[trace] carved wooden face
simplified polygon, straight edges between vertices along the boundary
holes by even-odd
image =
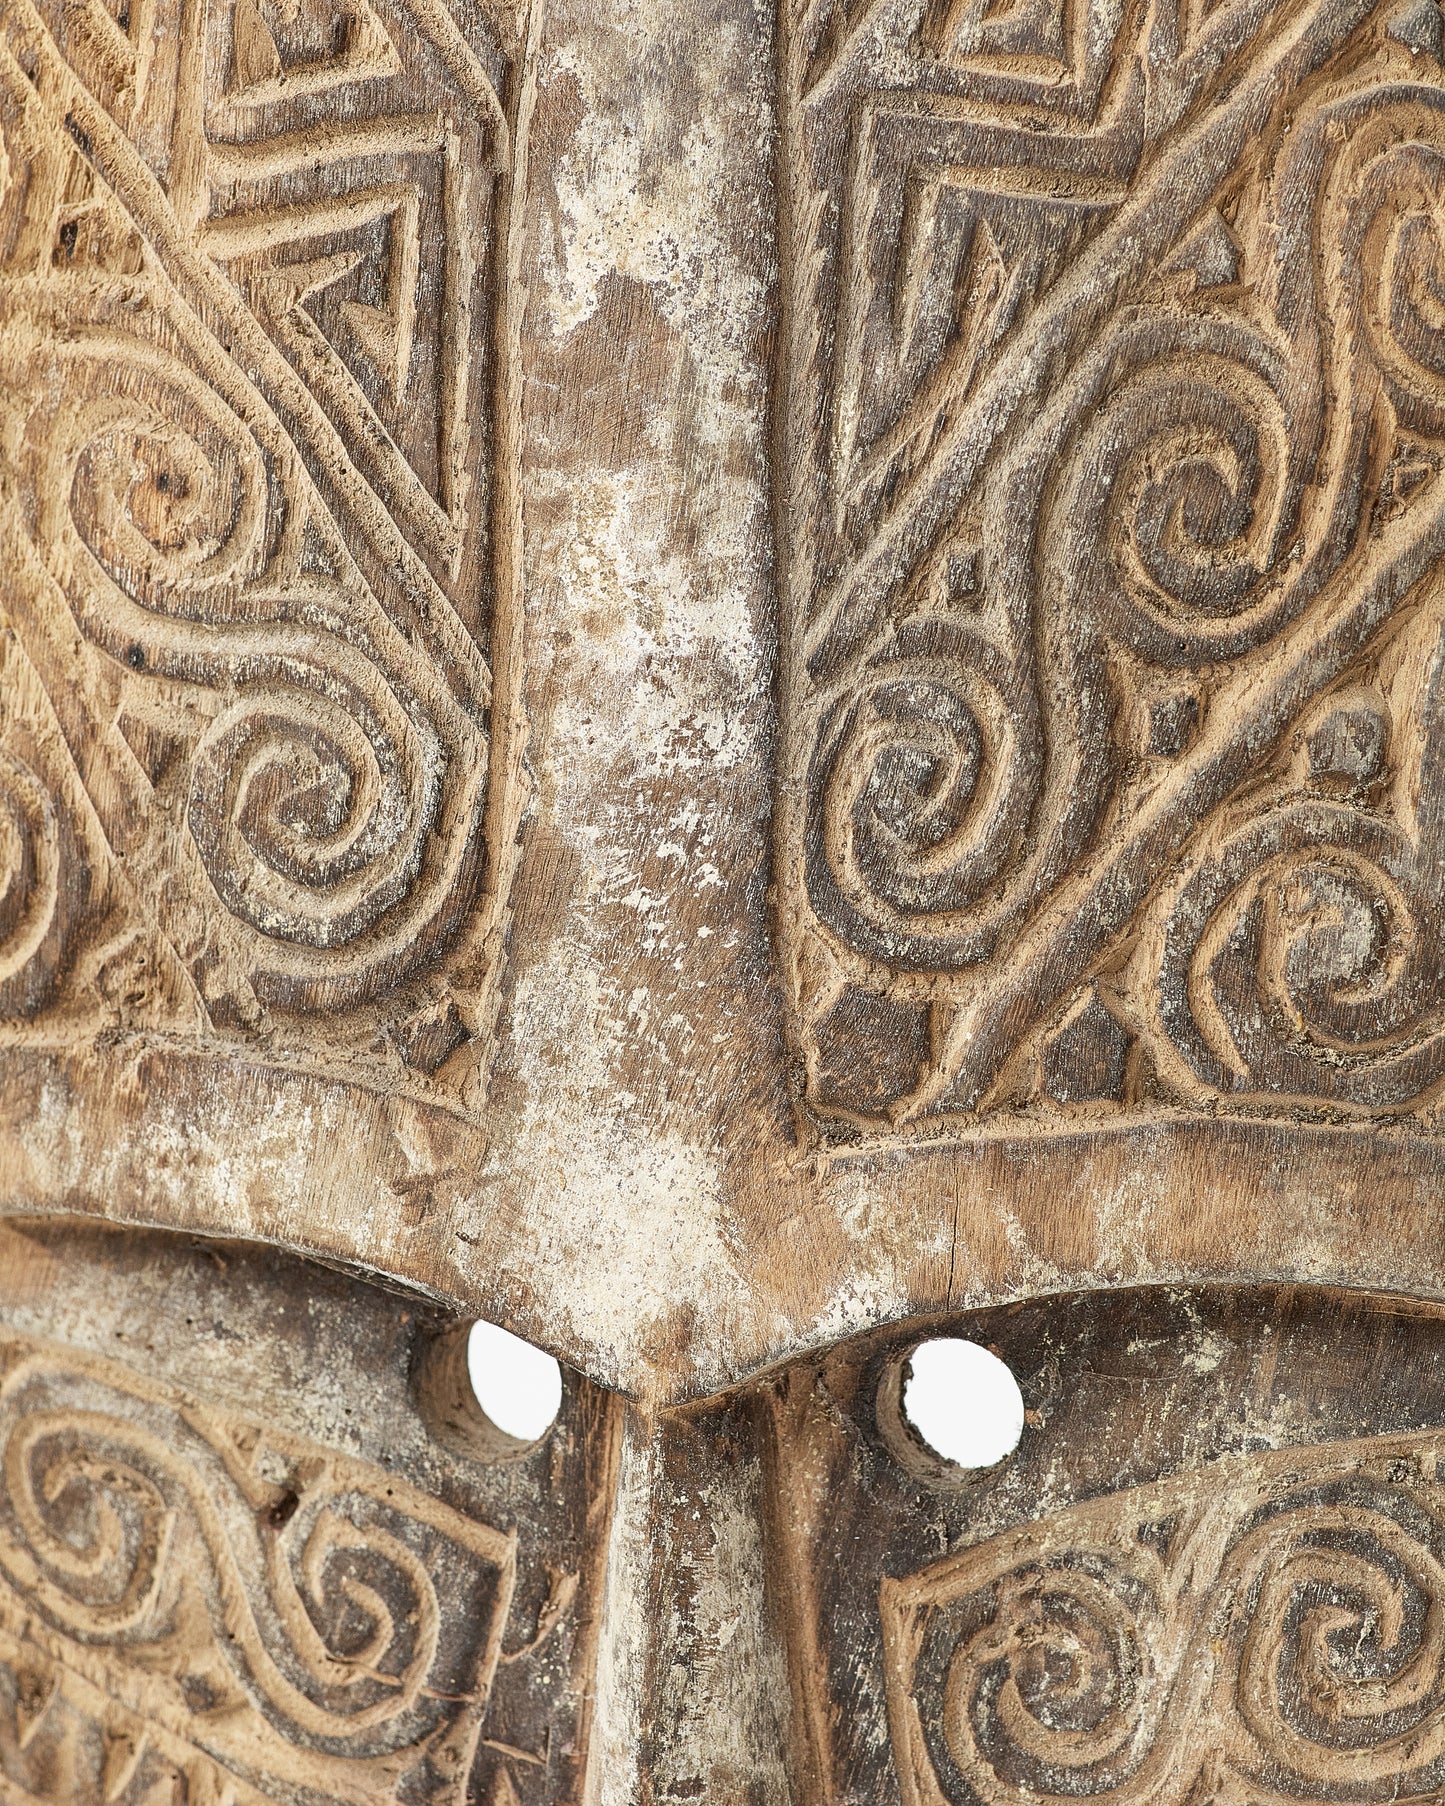
[[[0,1777],[15,1799],[96,1806],[248,1801],[502,1806],[590,1798],[850,1800],[955,1806],[1072,1799],[1431,1800],[1445,1770],[1445,1654],[1441,1647],[1445,1324],[1437,1307],[1316,1288],[1172,1288],[1081,1293],[892,1326],[802,1359],[717,1399],[646,1413],[571,1373],[552,1421],[530,1440],[506,1437],[480,1413],[508,1378],[493,1341],[458,1375],[456,1326],[414,1300],[262,1250],[31,1218],[6,1228],[0,1298]],[[913,1381],[931,1349],[964,1346],[1011,1380],[1022,1407],[1003,1448],[943,1457]],[[981,1410],[980,1380],[961,1379],[946,1402],[965,1431]]]
[[[1445,1014],[1445,46],[1438,0],[0,0],[0,1252],[0,1806],[683,1806],[1010,1806],[1098,1797],[1151,1806],[1290,1806],[1445,1798],[1438,1355]],[[995,1347],[1020,1386],[1018,1446],[976,1471],[915,1423],[930,1340]],[[485,1409],[479,1319],[565,1363],[561,1408],[533,1431]],[[977,1413],[963,1377],[940,1383],[944,1409]]]

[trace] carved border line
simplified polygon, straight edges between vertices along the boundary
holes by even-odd
[[[446,1798],[461,1806],[487,1721],[516,1579],[518,1536],[460,1512],[387,1470],[338,1451],[203,1405],[181,1391],[100,1356],[40,1338],[14,1335],[0,1339],[0,1407],[15,1412],[5,1429],[0,1494],[8,1519],[0,1528],[0,1660],[37,1668],[49,1682],[30,1733],[62,1697],[103,1728],[108,1743],[128,1745],[131,1770],[148,1740],[202,1791],[207,1806],[270,1801],[269,1781],[358,1806],[394,1799],[403,1766],[437,1762]],[[460,1601],[431,1598],[470,1639],[471,1682],[461,1695],[430,1689],[435,1644],[403,1692],[340,1718],[298,1688],[276,1660],[251,1596],[264,1592],[279,1624],[299,1611],[292,1649],[328,1659],[290,1567],[298,1552],[265,1545],[310,1515],[312,1535],[326,1532],[333,1502],[350,1495],[429,1534],[423,1559],[378,1524],[340,1512],[337,1548],[368,1547],[398,1565],[435,1558],[434,1541],[462,1552],[495,1576],[494,1593],[481,1621],[455,1617]],[[47,1563],[21,1507],[36,1446],[74,1439],[82,1460],[68,1476],[73,1483],[154,1492],[148,1509],[158,1513],[154,1582],[124,1614],[107,1598],[96,1627],[85,1626],[84,1585],[71,1597],[66,1569]],[[157,1649],[176,1640],[182,1621],[144,1626],[162,1604],[176,1512],[192,1513],[212,1566],[216,1595],[208,1636],[225,1635],[228,1659],[264,1739],[238,1766],[226,1723],[218,1719],[211,1749],[173,1693],[151,1687]],[[444,1711],[409,1744],[387,1735],[396,1717],[413,1709],[412,1693]],[[260,1523],[261,1568],[245,1573],[230,1532],[253,1515]],[[262,1472],[262,1454],[279,1455],[305,1498],[291,1494],[287,1518],[273,1516],[281,1485]],[[183,1428],[235,1490],[216,1494],[176,1433]],[[176,1492],[159,1495],[153,1473],[125,1471],[131,1454],[157,1463]],[[121,1445],[96,1467],[83,1467],[86,1436]],[[116,1400],[162,1415],[152,1423],[116,1408]],[[56,1391],[57,1382],[95,1389],[78,1400]],[[425,1648],[425,1607],[415,1630]],[[118,1547],[111,1558],[123,1562],[135,1553]],[[354,1749],[327,1748],[355,1735]],[[32,1384],[39,1400],[18,1403]],[[374,1724],[381,1745],[367,1753]],[[83,1627],[66,1621],[73,1606]]]
[[[1117,1747],[1091,1761],[1089,1732],[1059,1730],[1021,1706],[1015,1722],[996,1709],[989,1728],[1007,1745],[1010,1724],[1026,1720],[1037,1741],[1019,1737],[1014,1751],[1040,1763],[1076,1764],[1069,1778],[1090,1798],[1180,1806],[1203,1785],[1207,1797],[1277,1803],[1297,1798],[1301,1779],[1332,1797],[1371,1798],[1440,1767],[1445,1720],[1438,1663],[1442,1601],[1438,1594],[1442,1440],[1429,1430],[1226,1457],[1160,1481],[1087,1500],[961,1549],[909,1575],[882,1578],[878,1596],[889,1731],[904,1806],[946,1806],[951,1795],[936,1769],[916,1688],[928,1627],[952,1605],[992,1599],[994,1610],[954,1643],[949,1660],[954,1722],[943,1735],[970,1788],[994,1806],[1013,1806],[1038,1797],[1028,1784],[998,1772],[980,1734],[961,1671],[995,1677],[1048,1648],[1051,1631],[1068,1647],[1067,1619],[1051,1619],[1042,1603],[1053,1594],[1072,1602],[1097,1632],[1096,1609],[1117,1614],[1109,1628],[1136,1640],[1139,1665],[1128,1701],[1114,1701]],[[1341,1652],[1336,1666],[1301,1683],[1315,1709],[1336,1688],[1345,1732],[1338,1747],[1309,1737],[1269,1689],[1280,1686],[1281,1645],[1310,1635],[1290,1610],[1291,1565],[1305,1586],[1333,1572],[1364,1603],[1313,1608],[1333,1643],[1347,1625],[1390,1644],[1371,1614],[1413,1585],[1426,1594],[1426,1625],[1379,1651],[1369,1676],[1351,1673]],[[1382,1492],[1407,1506],[1419,1519],[1413,1537],[1379,1506]],[[1397,1572],[1372,1559],[1371,1531],[1380,1536]],[[1371,1737],[1391,1722],[1392,1708],[1414,1719]],[[1438,1799],[1435,1786],[1399,1797]],[[1214,1739],[1202,1748],[1198,1732],[1207,1725]],[[1339,1547],[1351,1535],[1365,1546]]]

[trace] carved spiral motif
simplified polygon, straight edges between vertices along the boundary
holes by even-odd
[[[1354,212],[1354,235],[1358,240],[1362,310],[1371,348],[1385,374],[1390,396],[1402,420],[1412,429],[1435,438],[1445,437],[1445,223],[1441,214],[1441,198],[1445,191],[1445,150],[1429,142],[1391,146],[1373,159],[1361,174]],[[1438,121],[1426,115],[1425,130],[1439,133]]]
[[[959,1552],[906,1579],[884,1581],[880,1601],[889,1656],[890,1711],[906,1806],[941,1800],[1020,1806],[1044,1799],[1111,1798],[1121,1806],[1183,1806],[1202,1798],[1372,1802],[1438,1797],[1445,1784],[1445,1547],[1440,1506],[1445,1444],[1430,1432],[1227,1459],[1210,1468],[1082,1504]]]
[[[1300,732],[1294,770],[1234,830],[1202,844],[1163,912],[1159,988],[1161,1025],[1197,1075],[1223,1092],[1279,1092],[1378,1107],[1409,1101],[1445,1067],[1439,1032],[1445,1007],[1438,976],[1442,959],[1441,780],[1445,779],[1444,640],[1424,616],[1397,724],[1379,693],[1355,689],[1325,700]],[[1407,827],[1383,806],[1393,745],[1414,747],[1418,803]]]
[[[1379,694],[1326,701],[1289,780],[1256,792],[1252,811],[1201,840],[1189,882],[1175,888],[1164,926],[1159,984],[1162,1027],[1199,1077],[1225,1094],[1290,1095],[1367,1108],[1397,1109],[1445,1072],[1441,986],[1440,788],[1445,772],[1441,727],[1439,622],[1424,616],[1410,656],[1414,674],[1388,708]],[[1301,215],[1310,202],[1334,340],[1330,359],[1339,405],[1350,399],[1362,418],[1391,413],[1407,434],[1445,438],[1445,246],[1439,222],[1445,179],[1445,117],[1438,92],[1413,88],[1371,89],[1323,110],[1301,137],[1283,183],[1282,216]],[[1287,314],[1308,311],[1307,260],[1294,258],[1281,278]],[[1409,773],[1409,784],[1391,787],[1392,764]]]
[[[386,1673],[394,1692],[348,1718],[357,1726],[379,1721],[414,1703],[437,1654],[441,1609],[431,1577],[416,1553],[378,1526],[362,1526],[323,1507],[308,1533],[298,1561],[303,1586],[295,1596],[302,1609],[287,1613],[308,1671],[330,1686],[348,1690]],[[392,1577],[391,1601],[363,1576],[380,1568]],[[291,1599],[288,1568],[279,1579],[278,1596]]]
[[[999,693],[972,673],[916,662],[910,666],[884,668],[861,694],[841,738],[823,812],[832,866],[843,893],[866,908],[875,881],[896,910],[921,915],[939,909],[960,869],[996,860],[997,817],[1015,753],[1013,729]]]
[[[72,445],[71,512],[82,538],[121,591],[158,614],[205,619],[205,599],[215,590],[236,586],[259,571],[264,555],[268,484],[259,446],[215,393],[178,367],[158,367],[155,358],[146,358],[132,392],[101,395],[76,409]],[[142,639],[141,649],[160,659],[165,643],[152,625],[149,648]],[[108,647],[135,665],[134,643]]]
[[[429,822],[435,808],[435,785],[407,720],[389,693],[356,682],[349,671],[301,660],[273,663],[266,681],[215,720],[196,749],[189,824],[217,890],[231,912],[268,935],[321,948],[342,946],[358,937],[407,893],[422,855],[416,824]]]
[[[143,1666],[188,1662],[207,1675],[228,1664],[268,1719],[351,1757],[374,1755],[418,1734],[417,1715],[437,1714],[427,1683],[464,1695],[474,1674],[453,1650],[438,1673],[444,1628],[433,1562],[441,1558],[465,1608],[485,1615],[466,1635],[484,1641],[486,1608],[510,1582],[510,1544],[495,1532],[464,1525],[462,1543],[408,1517],[392,1499],[395,1482],[368,1490],[314,1479],[280,1524],[268,1516],[269,1494],[237,1498],[225,1458],[165,1409],[154,1424],[138,1420],[137,1400],[43,1359],[21,1366],[4,1387],[5,1440],[0,1461],[0,1574],[25,1594],[29,1608],[65,1635]],[[121,1405],[121,1411],[26,1399],[31,1387],[50,1400],[66,1389]]]
[[[1413,929],[1408,904],[1399,889],[1379,867],[1353,857],[1343,848],[1287,856],[1258,875],[1263,911],[1260,975],[1262,995],[1275,1019],[1323,1044],[1340,1048],[1376,1039],[1382,999],[1397,985],[1406,966]]]
[[[1445,1568],[1422,1539],[1425,1525],[1411,1522],[1401,1500],[1388,1498],[1379,1505],[1341,1501],[1290,1508],[1244,1539],[1231,1564],[1249,1575],[1250,1616],[1243,1637],[1236,1685],[1239,1714],[1259,1747],[1298,1776],[1320,1785],[1337,1785],[1345,1773],[1359,1786],[1398,1781],[1409,1772],[1427,1769],[1445,1754]]]
[[[66,584],[86,633],[132,672],[198,688],[200,731],[192,762],[188,823],[210,880],[229,913],[258,935],[256,988],[275,999],[322,1002],[315,981],[329,979],[349,1003],[417,957],[420,930],[456,907],[457,864],[481,806],[484,742],[425,661],[394,628],[353,569],[333,578],[303,566],[310,498],[294,452],[279,439],[272,445],[191,369],[156,345],[97,333],[65,348],[64,397],[58,412],[44,415],[45,468],[37,488],[51,516],[42,540],[67,547]]]
[[[1118,192],[1064,211],[1054,159],[1076,156],[1071,134],[1006,142],[1029,179],[976,180],[973,140],[941,177],[952,112],[930,98],[886,132],[872,120],[840,156],[801,162],[838,219],[838,274],[801,282],[800,366],[820,373],[808,420],[795,423],[800,471],[816,460],[817,505],[794,520],[803,733],[811,742],[806,911],[786,917],[828,954],[794,961],[809,1093],[821,1117],[872,1118],[882,1131],[1008,1106],[1035,1051],[1055,1042],[1073,988],[1125,957],[1151,1073],[1167,1068],[1170,1101],[1260,1109],[1272,1100],[1398,1113],[1445,1074],[1445,1033],[1439,825],[1413,820],[1445,772],[1413,773],[1415,746],[1368,785],[1302,786],[1280,815],[1285,740],[1316,689],[1374,677],[1374,660],[1426,599],[1442,555],[1441,467],[1445,438],[1445,93],[1426,66],[1434,13],[1425,6],[1357,56],[1341,14],[1300,63],[1224,68],[1272,13],[1246,7],[1164,56],[1149,33],[1116,45],[1151,96],[1136,117],[1154,149],[1122,158]],[[887,1081],[849,1090],[843,1047],[889,1036],[880,1013],[850,1024],[837,1005],[839,983],[927,1009],[928,1053],[914,1058],[917,1013],[897,1016],[908,1050]],[[865,344],[890,357],[903,422],[861,476],[850,452]],[[918,615],[949,622],[953,713],[921,682],[877,696]],[[987,286],[956,228],[946,258],[938,224],[941,192],[991,254]],[[915,180],[933,212],[926,260],[900,197]],[[905,360],[920,306],[932,332],[926,381]],[[1160,1034],[1144,959],[1163,947],[1164,1027]],[[1182,896],[1177,869],[1197,854],[1214,869]],[[955,586],[954,549],[965,549],[977,570]],[[1185,104],[1208,65],[1215,88]],[[1160,930],[1160,898],[1180,906]]]
[[[1192,326],[1182,335],[1178,322],[1153,320],[1124,330],[1107,346],[1109,383],[1082,391],[1081,429],[1066,449],[1058,498],[1041,533],[1053,576],[1065,596],[1065,631],[1084,639],[1098,622],[1141,655],[1172,665],[1240,654],[1276,630],[1287,607],[1280,576],[1298,518],[1297,440],[1309,437],[1306,423],[1291,419],[1284,400],[1289,378],[1280,354],[1238,327]]]
[[[24,973],[46,939],[54,919],[59,894],[60,840],[54,802],[29,765],[0,751],[0,985]]]
[[[848,671],[848,700],[824,718],[816,762],[813,894],[825,918],[838,921],[853,944],[905,968],[957,968],[983,957],[1090,839],[1117,766],[1101,633],[1145,658],[1177,666],[1236,656],[1263,642],[1308,601],[1309,585],[1291,582],[1301,494],[1317,421],[1290,417],[1288,359],[1258,334],[1240,325],[1151,315],[1118,324],[1085,362],[1059,407],[1020,446],[991,488],[985,516],[983,590],[1007,631],[992,635],[934,617],[900,628],[896,646]]]
[[[170,1544],[172,1514],[162,1489],[144,1467],[116,1450],[113,1424],[91,1412],[36,1412],[14,1430],[5,1445],[3,1471],[10,1504],[41,1576],[44,1601],[63,1626],[86,1639],[116,1639],[136,1630],[153,1612],[159,1595]]]
[[[968,952],[967,937],[978,916],[976,905],[1010,862],[1027,830],[1037,772],[1022,727],[1030,709],[1003,661],[981,640],[962,645],[960,635],[932,622],[873,664],[868,676],[833,713],[821,748],[812,831],[812,855],[816,876],[851,923],[850,933],[907,964],[931,944],[934,956],[953,961]]]
[[[998,1579],[992,1618],[956,1648],[947,1666],[941,1716],[943,1742],[954,1765],[972,1777],[988,1772],[1003,1789],[1084,1797],[1113,1792],[1126,1783],[1149,1751],[1156,1710],[1156,1614],[1138,1581],[1100,1558],[1085,1555],[1012,1571]]]
[[[1240,833],[1184,890],[1169,920],[1159,986],[1164,1027],[1206,1080],[1224,1091],[1268,1089],[1378,1104],[1413,1095],[1440,1060],[1427,1041],[1439,1005],[1434,973],[1438,939],[1422,916],[1408,853],[1388,831],[1343,809],[1301,803]]]
[[[1398,995],[1415,937],[1412,912],[1400,889],[1380,866],[1328,841],[1281,855],[1260,865],[1222,906],[1216,931],[1206,936],[1191,961],[1190,990],[1201,996],[1212,957],[1220,954],[1221,931],[1244,911],[1257,909],[1258,954],[1254,972],[1262,1013],[1279,1031],[1339,1052],[1373,1049],[1389,1021],[1392,997]]]

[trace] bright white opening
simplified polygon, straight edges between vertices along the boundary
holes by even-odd
[[[483,1413],[497,1429],[521,1442],[535,1442],[551,1428],[561,1406],[562,1378],[559,1363],[552,1356],[495,1325],[480,1320],[472,1324],[468,1335],[467,1364],[472,1391]]]
[[[924,1341],[912,1353],[901,1399],[904,1419],[936,1454],[964,1468],[990,1467],[1015,1451],[1024,1429],[1024,1404],[1018,1383],[1007,1365],[981,1345],[954,1337]]]

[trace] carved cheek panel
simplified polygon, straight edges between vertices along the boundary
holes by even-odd
[[[512,187],[525,167],[516,114],[530,78],[529,14],[442,6],[162,0],[56,8],[17,0],[0,10],[0,389],[5,449],[4,917],[0,977],[7,1035],[62,1042],[89,1026],[241,1041],[333,1070],[383,1071],[420,1094],[475,1106],[496,977],[495,929],[515,840],[516,355]]]
[[[825,1138],[952,1133],[1196,1110],[1428,1119],[1442,1064],[1438,881],[1440,452],[1445,425],[1437,215],[1445,165],[1438,28],[1432,11],[1238,2],[1222,8],[1086,6],[788,8],[781,65],[786,471],[779,518],[787,643],[780,857],[788,888],[782,939],[808,1110]]]
[[[473,1758],[514,1582],[516,1538],[448,1511],[384,1473],[328,1459],[317,1449],[147,1396],[125,1371],[53,1349],[10,1344],[3,1427],[5,1491],[0,1561],[10,1582],[9,1629],[85,1672],[158,1670],[151,1708],[158,1720],[267,1792],[290,1785],[298,1770],[322,1798],[403,1783],[439,1798],[455,1793]]]
[[[578,1381],[546,1446],[518,1461],[491,1465],[459,1458],[433,1442],[407,1389],[413,1315],[358,1288],[323,1280],[311,1308],[320,1353],[331,1336],[351,1338],[308,1378],[302,1338],[267,1345],[266,1321],[286,1321],[305,1269],[270,1280],[243,1270],[247,1298],[208,1282],[197,1256],[81,1240],[66,1251],[95,1284],[99,1254],[122,1304],[166,1272],[188,1315],[158,1313],[176,1343],[160,1366],[206,1363],[218,1302],[246,1353],[232,1356],[238,1382],[264,1392],[268,1368],[293,1368],[292,1418],[365,1373],[344,1450],[173,1384],[156,1372],[154,1329],[137,1362],[26,1334],[0,1331],[0,1788],[18,1800],[170,1806],[274,1801],[326,1806],[459,1806],[478,1797],[503,1806],[572,1796],[586,1770],[591,1641],[611,1480],[609,1413]],[[23,1264],[37,1255],[11,1236]]]
[[[1132,1491],[976,1548],[880,1591],[891,1719],[900,1751],[903,1798],[920,1804],[972,1797],[996,1802],[1084,1796],[1129,1800],[1186,1800],[1201,1786],[1217,1797],[1434,1797],[1445,1760],[1445,1600],[1439,1471],[1445,1448],[1439,1436],[1391,1438],[1313,1449],[1303,1456],[1228,1462],[1180,1484]]]
[[[790,1621],[800,1771],[809,1800],[898,1800],[905,1806],[1020,1806],[1039,1799],[1144,1802],[1434,1799],[1445,1784],[1445,1405],[1432,1368],[1441,1330],[1437,1317],[1319,1294],[1237,1293],[1062,1300],[879,1336],[771,1388],[778,1592]],[[996,1346],[1019,1374],[1029,1415],[1020,1449],[997,1467],[972,1474],[931,1457],[898,1416],[898,1366],[923,1336],[958,1333]]]

